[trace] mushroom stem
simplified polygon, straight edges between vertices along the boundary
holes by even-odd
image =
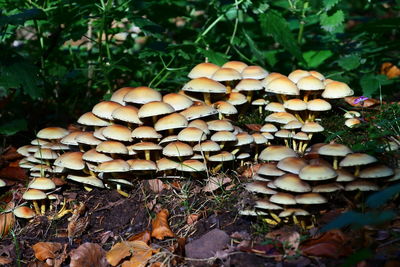
[[[304,102],[308,102],[309,94],[310,96],[310,91],[306,91],[306,92],[303,99]]]
[[[121,185],[119,184],[117,184],[117,192],[121,195],[128,198],[129,196],[129,194],[125,192],[121,189]]]
[[[41,205],[40,209],[41,207],[41,214],[44,215],[46,211],[46,206],[44,202],[45,201],[42,201]]]
[[[211,94],[206,92],[204,93],[203,94],[205,103],[208,105],[211,105],[210,95]]]
[[[289,144],[287,139],[284,139],[285,145],[287,147],[289,147]]]
[[[211,170],[211,173],[215,174],[216,173],[222,168],[223,164],[221,163],[219,164]]]
[[[241,149],[237,148],[231,152],[233,155],[234,155]]]
[[[334,156],[333,167],[335,170],[338,169],[338,157],[336,156]]]
[[[263,107],[261,104],[259,107],[259,113],[261,117],[263,114]]]
[[[359,175],[360,170],[360,166],[358,166],[360,165],[356,166],[356,169],[354,173],[354,176],[358,177]]]
[[[146,160],[150,160],[150,151],[149,150],[145,150],[145,158]]]
[[[297,151],[297,144],[295,139],[292,140],[293,150],[296,151]]]
[[[38,204],[36,200],[33,200],[33,203],[36,214],[41,214],[41,211]]]
[[[270,216],[278,223],[282,222],[281,221],[280,217],[274,213],[273,212],[269,212]]]
[[[251,102],[253,95],[253,91],[248,91],[247,96],[247,102],[250,103],[251,103]]]
[[[84,186],[84,189],[88,192],[92,191],[93,189],[87,186]]]
[[[295,117],[302,123],[304,123],[304,121],[297,112],[296,114],[295,112]]]

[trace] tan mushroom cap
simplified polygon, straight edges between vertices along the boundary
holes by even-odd
[[[126,162],[129,164],[131,172],[132,171],[157,171],[157,166],[154,162],[150,160],[138,159],[131,159]]]
[[[218,142],[230,142],[237,141],[237,139],[236,135],[231,132],[227,131],[218,131],[212,135],[210,139],[213,141]]]
[[[270,123],[266,123],[268,124],[265,124],[261,127],[260,132],[266,132],[273,133],[279,130],[278,129],[275,125],[274,125]]]
[[[248,153],[240,153],[240,154],[236,156],[237,161],[238,160],[242,160],[250,158],[252,156]]]
[[[136,151],[145,151],[158,150],[162,150],[162,147],[159,145],[152,142],[141,142],[131,145],[131,148]]]
[[[254,137],[246,132],[244,132],[236,134],[237,141],[235,145],[236,146],[241,146],[248,145],[254,142]]]
[[[265,91],[267,92],[279,94],[288,95],[298,95],[300,94],[299,90],[294,82],[293,82],[283,75],[282,77],[277,78],[268,83],[266,87],[265,86]]]
[[[312,76],[308,76],[301,78],[297,83],[297,87],[300,89],[298,90],[311,91],[322,90],[326,87],[325,86],[321,80],[311,75]]]
[[[222,65],[222,68],[230,68],[234,69],[240,73],[248,66],[246,63],[239,61],[229,61]]]
[[[206,105],[201,105],[197,106],[192,106],[185,110],[180,112],[187,120],[192,120],[213,115],[218,113],[218,111],[214,108],[210,106]]]
[[[256,208],[270,210],[279,210],[283,209],[282,207],[271,202],[265,199],[258,199],[260,200],[256,200],[254,206]]]
[[[344,189],[344,187],[338,183],[330,183],[328,184],[318,185],[313,188],[312,192],[319,193],[329,193],[339,191]]]
[[[336,182],[350,182],[355,180],[357,178],[354,175],[347,171],[342,169],[337,169],[336,171],[338,175],[336,179]]]
[[[54,163],[55,166],[76,170],[81,170],[85,168],[85,163],[82,158],[83,154],[82,152],[66,152],[55,160]]]
[[[193,155],[193,150],[191,146],[185,143],[178,141],[174,142],[172,142],[168,144],[168,145],[164,147],[162,152],[164,156],[171,157],[180,157],[189,156]]]
[[[79,118],[77,122],[80,124],[88,126],[95,126],[100,127],[107,126],[111,124],[110,122],[100,118],[95,115],[91,112],[87,112],[82,115]],[[104,105],[103,103],[102,105]]]
[[[206,141],[199,143],[201,144],[197,144],[193,147],[193,151],[198,152],[202,152],[200,151],[207,152],[220,151],[220,146],[214,141],[210,140],[206,140]]]
[[[262,98],[258,98],[260,99],[257,99],[251,102],[251,105],[256,106],[263,106],[268,104],[270,102],[267,100]]]
[[[227,151],[222,151],[219,153],[211,156],[207,159],[211,162],[222,162],[231,161],[235,159],[235,156],[231,153]]]
[[[315,77],[322,81],[325,80],[325,76],[320,73],[320,72],[313,70],[309,71],[310,74]]]
[[[33,140],[29,143],[32,145],[36,146],[40,146],[44,147],[46,145],[51,144],[50,142],[42,139],[37,138]]]
[[[348,119],[357,118],[361,116],[361,113],[357,111],[348,111],[344,114],[344,118]]]
[[[102,133],[102,132],[105,128],[106,127],[102,127],[97,129],[93,132],[93,136],[97,138],[98,139],[103,140],[101,141],[106,141],[107,139]]]
[[[112,114],[116,109],[122,106],[121,104],[111,101],[102,101],[94,106],[92,110],[92,113],[96,116],[103,119],[111,120],[113,119]]]
[[[46,199],[47,197],[47,196],[43,191],[36,189],[27,189],[22,196],[23,199],[28,200],[39,200]]]
[[[298,129],[302,129],[301,128],[303,125],[304,124],[298,121],[291,121],[289,122],[280,128],[288,130]]]
[[[50,159],[54,159],[58,158],[58,154],[50,149],[48,148],[41,148],[36,151],[33,156],[36,158],[41,159],[47,160]]]
[[[37,164],[30,168],[30,171],[33,172],[37,171],[41,172],[39,171],[50,172],[51,174],[52,170],[53,172],[52,167],[51,167],[45,164]]]
[[[186,83],[182,89],[184,91],[194,92],[207,93],[226,93],[227,89],[224,85],[218,82],[208,78],[202,77],[200,78],[196,78]]]
[[[222,82],[224,81],[241,80],[242,78],[242,77],[240,73],[234,69],[230,68],[222,68],[224,67],[220,68],[215,72],[214,73],[211,78],[212,79],[216,81]]]
[[[303,78],[312,75],[307,71],[299,69],[292,71],[288,76],[289,79],[295,83],[296,83],[301,79]]]
[[[293,120],[297,121],[297,118],[292,114],[285,112],[276,112],[267,116],[265,119],[266,122],[275,122],[281,124],[286,124]]]
[[[272,195],[278,193],[267,186],[268,183],[263,181],[254,181],[254,182],[246,184],[246,187],[245,185],[246,190],[250,192],[263,194]]]
[[[34,163],[38,163],[39,164],[43,162],[41,160],[36,158],[32,155],[25,158],[28,162]]]
[[[284,105],[278,102],[271,102],[267,104],[264,109],[268,111],[275,112],[286,112]]]
[[[112,160],[114,159],[104,154],[97,152],[95,148],[92,149],[87,151],[82,155],[82,159],[86,161],[98,163],[100,163]]]
[[[114,160],[103,162],[97,167],[97,171],[100,172],[110,173],[115,172],[127,172],[131,169],[130,168],[129,164],[125,161],[121,159],[114,159]]]
[[[350,127],[348,128],[352,128],[356,125],[361,124],[361,121],[359,119],[355,118],[349,118],[351,119],[347,119],[345,122],[345,126]]]
[[[168,136],[162,139],[162,141],[161,139],[159,143],[160,145],[172,142],[179,140],[178,139],[177,135],[171,135],[169,136]]]
[[[274,134],[275,137],[282,138],[292,138],[294,134],[290,131],[285,129],[282,129],[280,130],[275,133]]]
[[[128,150],[124,144],[118,141],[103,141],[103,142],[98,145],[97,144],[96,151],[99,152],[115,154],[128,154]]]
[[[301,169],[299,173],[299,177],[303,180],[312,181],[318,181],[331,179],[336,177],[338,175],[337,174],[333,168],[325,165],[318,165],[310,164]]]
[[[350,89],[348,85],[342,82],[334,81],[327,84],[326,83],[325,89],[322,94],[323,99],[324,98],[333,99],[342,98],[353,95],[354,94],[353,90]]]
[[[131,123],[137,124],[140,125],[144,123],[139,119],[138,114],[138,110],[136,107],[130,106],[123,106],[114,110],[111,116],[115,119],[130,123]]]
[[[331,110],[331,108],[332,108],[330,103],[322,99],[312,99],[314,100],[309,100],[307,103],[307,109],[311,111],[324,111]]]
[[[266,70],[259,66],[248,66],[242,70],[241,74],[244,80],[245,79],[256,79],[260,80],[263,79],[268,76],[268,72]]]
[[[131,135],[133,138],[142,139],[158,139],[162,137],[162,135],[157,132],[153,127],[147,126],[139,126],[133,130]]]
[[[356,180],[346,184],[345,189],[345,191],[353,191],[357,190],[362,191],[378,191],[379,189],[379,187],[375,184],[371,182],[363,180]]]
[[[23,156],[26,157],[30,156],[31,155],[29,151],[29,148],[34,147],[31,145],[25,145],[21,147],[20,146],[17,150],[17,154],[18,153]]]
[[[202,172],[206,170],[206,165],[198,160],[192,159],[188,159],[190,160],[186,160],[179,164],[178,163],[177,169],[178,171],[187,172]]]
[[[80,134],[84,132],[80,131],[74,131],[76,132],[72,132],[60,140],[60,143],[63,144],[67,145],[76,146],[78,145],[78,142],[74,139]]]
[[[179,162],[174,161],[164,157],[156,161],[156,163],[158,171],[174,170],[178,167],[179,163]]]
[[[350,153],[352,153],[352,150],[348,147],[347,146],[342,144],[332,143],[333,144],[328,144],[323,146],[319,148],[318,152],[320,155],[333,156],[341,156],[343,157]]]
[[[254,140],[253,142],[258,145],[259,144],[266,144],[268,142],[268,138],[264,135],[266,133],[254,133],[250,135],[252,136]]]
[[[213,120],[208,122],[207,123],[208,129],[214,131],[233,131],[234,129],[234,128],[231,122],[227,120]]]
[[[280,176],[285,174],[286,173],[282,171],[277,168],[275,164],[269,163],[262,163],[260,167],[257,171],[258,176],[259,175],[268,176]]]
[[[145,86],[141,86],[135,88],[129,92],[125,95],[123,101],[126,102],[137,104],[144,104],[155,101],[159,101],[163,100],[161,94],[157,91],[151,88]]]
[[[67,177],[67,179],[80,183],[101,188],[104,188],[104,185],[102,180],[96,177],[92,176],[82,176],[69,174]]]
[[[256,210],[244,209],[246,210],[239,210],[239,215],[246,216],[265,216],[269,214],[267,213],[262,211]]]
[[[300,179],[297,175],[293,174],[286,174],[281,176],[273,181],[274,185],[278,188],[286,191],[303,193],[304,192],[310,192],[311,190],[311,186],[305,182]]]
[[[28,184],[28,188],[43,190],[51,190],[56,188],[56,186],[54,182],[50,179],[45,177],[38,177],[36,178],[35,178]]]
[[[284,171],[296,174],[299,174],[300,170],[306,166],[307,166],[307,162],[302,158],[294,157],[287,157],[279,161],[276,167]]]
[[[164,115],[172,113],[176,110],[170,105],[166,103],[159,101],[154,101],[144,104],[138,111],[138,117],[141,118],[146,118],[154,116]]]
[[[262,90],[263,88],[262,84],[259,80],[255,79],[243,79],[236,85],[235,89],[239,91],[255,91]]]
[[[115,125],[108,126],[104,129],[102,133],[106,138],[119,141],[132,141],[131,132],[131,130],[127,127],[122,125],[114,124]]]
[[[363,165],[371,164],[372,163],[377,162],[377,159],[374,157],[370,155],[363,153],[351,153],[353,154],[348,154],[339,164],[340,167],[347,167]]]
[[[298,111],[302,111],[307,109],[307,103],[300,99],[290,99],[285,102],[283,106],[287,109],[289,110]]]
[[[394,173],[393,169],[392,169],[387,166],[382,164],[378,164],[378,165],[371,166],[361,170],[358,177],[363,178],[373,179],[387,177],[393,175]]]
[[[100,144],[102,141],[96,138],[92,132],[82,132],[82,133],[76,136],[75,139],[77,141],[78,145],[79,143],[88,145],[92,145],[92,146]]]
[[[188,127],[195,127],[200,129],[203,130],[204,133],[208,135],[209,133],[210,135],[210,130],[208,129],[208,125],[205,121],[198,119],[196,120],[191,121],[188,125]]]
[[[201,78],[202,77],[211,78],[212,76],[220,67],[212,63],[205,62],[197,65],[189,72],[188,77],[191,79]]]
[[[187,127],[179,132],[178,136],[178,140],[180,141],[187,142],[200,142],[206,140],[207,138],[206,134],[200,129],[195,127]]]
[[[263,80],[261,82],[264,88],[266,88],[269,83],[278,78],[284,77],[287,78],[285,75],[278,73],[272,72],[274,73],[271,73]]]
[[[126,105],[125,104],[124,98],[127,93],[135,89],[133,88],[135,87],[124,87],[115,91],[112,95],[110,99],[111,101],[116,102],[122,105]]]
[[[279,213],[278,217],[282,217],[297,216],[308,216],[311,214],[307,211],[302,209],[294,208],[289,208],[291,209],[286,209]]]
[[[162,101],[170,105],[174,108],[175,111],[180,111],[185,109],[188,108],[193,105],[193,101],[191,99],[184,95],[175,93],[170,93],[163,96]]]
[[[315,122],[307,122],[302,126],[301,131],[308,133],[313,133],[320,132],[324,131],[324,128],[319,124]]]
[[[24,206],[19,206],[13,210],[14,215],[19,218],[28,219],[32,218],[37,214],[31,208]]]
[[[213,104],[213,105],[217,110],[220,114],[228,115],[237,114],[238,112],[234,105],[233,105],[228,102],[223,101],[219,101]]]
[[[188,122],[186,118],[182,115],[178,113],[173,113],[159,119],[155,124],[154,127],[156,131],[170,130],[173,129],[184,128],[188,126]]]
[[[269,146],[262,151],[259,156],[259,159],[265,161],[279,161],[285,158],[290,157],[297,157],[297,156],[296,152],[292,149],[285,146]]]
[[[279,192],[270,197],[269,201],[273,203],[284,205],[295,205],[296,203],[295,197],[291,194],[287,193]]]
[[[36,137],[42,139],[50,139],[48,140],[60,139],[68,135],[69,133],[70,132],[66,129],[59,127],[49,127],[41,129],[37,134]]]
[[[233,105],[241,105],[247,103],[247,99],[245,95],[239,92],[230,92],[226,97],[226,101],[232,104]]]
[[[328,202],[326,198],[321,195],[317,193],[304,193],[306,194],[297,195],[295,198],[296,202],[299,204],[311,205],[316,204],[323,204]]]

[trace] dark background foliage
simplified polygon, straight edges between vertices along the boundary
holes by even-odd
[[[186,74],[194,65],[207,59],[215,64],[221,64],[230,59],[263,66],[268,70],[286,74],[297,68],[316,69],[330,78],[348,82],[357,94],[383,98],[389,100],[398,98],[398,79],[389,79],[380,73],[381,63],[388,62],[399,65],[398,39],[400,23],[400,1],[272,0],[268,1],[248,0],[222,1],[160,0],[139,1],[135,0],[29,0],[0,0],[0,109],[0,133],[10,141],[28,142],[36,130],[49,125],[65,126],[74,121],[101,99],[106,99],[115,89],[125,86],[146,85],[164,91],[178,91],[187,80]]]

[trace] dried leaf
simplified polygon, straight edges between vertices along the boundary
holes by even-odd
[[[52,259],[56,258],[58,253],[62,248],[63,247],[61,243],[51,242],[39,242],[32,246],[32,248],[35,254],[35,257],[39,260],[44,261],[48,259]]]
[[[291,230],[284,228],[270,232],[266,235],[266,237],[271,239],[278,240],[282,245],[284,249],[286,255],[290,256],[294,256],[296,253],[299,247],[300,243],[300,234],[296,231]]]
[[[109,266],[106,259],[106,254],[104,250],[97,244],[91,243],[87,243],[80,245],[78,248],[71,251],[70,254],[71,261],[70,266],[73,267],[93,266],[100,267],[105,267]]]
[[[353,96],[351,97],[345,97],[345,102],[354,107],[362,107],[367,108],[379,103],[379,100],[374,99],[370,98],[367,99],[363,101],[357,101],[361,98],[358,96]]]
[[[152,221],[152,231],[151,236],[156,238],[160,240],[162,240],[166,237],[174,237],[174,234],[169,227],[167,218],[168,220],[169,213],[167,209],[162,209],[161,211],[157,213],[156,217]]]
[[[228,177],[216,176],[218,177],[210,177],[206,185],[203,189],[204,192],[212,192],[216,190],[226,184],[231,182],[231,179]]]
[[[24,181],[28,179],[28,177],[24,169],[23,169],[19,167],[4,167],[4,168],[0,170],[0,177],[11,180],[18,181]]]
[[[13,213],[8,211],[12,210],[14,207],[14,202],[10,202],[5,205],[5,207],[0,207],[5,211],[4,213],[0,213],[0,238],[2,238],[8,234],[11,228],[13,228],[15,222],[15,218]]]
[[[127,241],[142,241],[147,244],[148,244],[151,238],[151,234],[149,230],[146,230],[142,232],[134,235],[128,238]]]
[[[261,166],[261,164],[257,164],[253,165],[245,169],[241,174],[243,177],[248,178],[248,179],[253,177],[253,176],[258,170]]]
[[[200,214],[190,214],[189,216],[188,214],[187,220],[187,224],[190,225],[191,225],[198,221],[198,220],[200,216]]]
[[[259,132],[262,127],[262,125],[260,124],[245,124],[246,127],[250,130],[254,131]]]
[[[155,193],[160,193],[164,188],[164,183],[159,179],[152,179],[148,180],[148,182],[149,185],[151,190]]]
[[[0,257],[0,265],[4,265],[12,263],[13,260],[7,257],[1,256]]]
[[[129,261],[125,261],[121,266],[145,266],[148,260],[156,250],[154,250],[150,247],[143,241],[124,241],[116,244],[112,247],[110,251],[107,252],[106,257],[108,262],[113,266],[118,265],[120,261],[127,257],[133,255]]]
[[[391,63],[387,62],[386,62],[382,64],[380,73],[385,75],[390,79],[395,78],[400,76],[400,69],[396,66]]]

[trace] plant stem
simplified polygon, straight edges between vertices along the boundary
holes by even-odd
[[[16,263],[18,267],[21,267],[20,252],[18,241],[16,236],[13,230],[10,231],[10,232],[12,236],[14,245],[15,246],[16,258]]]
[[[297,40],[300,45],[303,35],[305,22],[304,21],[306,11],[308,7],[309,2],[305,2],[303,6],[301,17],[299,31],[298,35],[298,39]]]

